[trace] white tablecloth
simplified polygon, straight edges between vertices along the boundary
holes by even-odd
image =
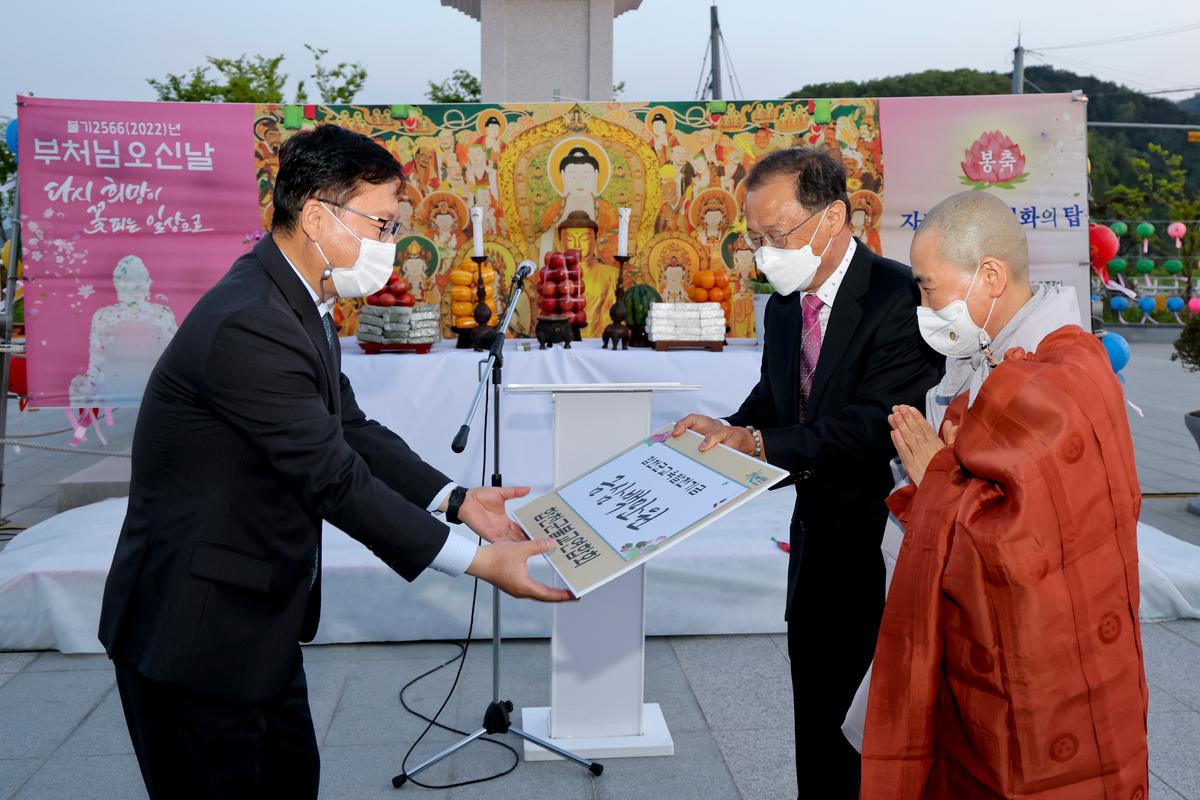
[[[439,343],[429,355],[386,353],[366,356],[352,339],[343,339],[343,370],[354,388],[360,406],[370,416],[400,434],[415,451],[454,480],[467,485],[480,485],[483,438],[483,405],[475,419],[467,450],[459,456],[452,453],[449,446],[468,410],[478,379],[478,363],[485,354],[455,350],[452,343]],[[561,345],[545,350],[521,351],[514,340],[505,345],[504,384],[675,382],[702,385],[702,391],[660,393],[653,401],[652,427],[662,426],[692,412],[721,417],[735,411],[758,380],[762,350],[752,344],[731,344],[721,353],[676,350],[667,354],[640,348],[621,351],[602,350],[600,340],[586,340],[565,351]],[[529,485],[544,489],[553,485],[551,400],[548,395],[502,394],[502,473],[506,485]],[[490,455],[486,475],[491,478]]]

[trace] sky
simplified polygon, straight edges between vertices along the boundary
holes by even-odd
[[[369,77],[357,100],[366,103],[424,102],[428,80],[442,80],[460,66],[478,74],[480,59],[480,23],[436,0],[342,1],[291,0],[260,5],[239,0],[194,2],[133,0],[14,2],[5,10],[0,43],[0,117],[14,115],[16,93],[75,99],[155,100],[147,78],[188,71],[210,55],[284,54],[290,92],[313,65],[304,43],[329,49],[329,59],[363,62]],[[1192,87],[1163,97],[1180,100],[1200,89],[1200,7],[1192,0],[1141,0],[1136,8],[1109,0],[1011,0],[1005,3],[978,4],[952,0],[910,0],[906,2],[811,3],[800,0],[721,0],[719,11],[724,38],[743,91],[726,97],[775,98],[814,81],[861,80],[933,68],[1009,71],[1019,29],[1024,46],[1036,50],[1191,25],[1192,30],[1122,42],[1052,50],[1027,57],[1027,65],[1046,63],[1120,82],[1140,90]],[[625,81],[624,100],[693,100],[707,43],[710,0],[643,0],[640,8],[614,21],[614,82]]]

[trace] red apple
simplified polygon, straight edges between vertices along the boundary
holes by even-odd
[[[565,257],[565,262],[566,266],[571,266],[579,264],[581,257],[581,252],[576,249],[566,250]]]
[[[572,324],[579,326],[586,326],[587,322],[587,318],[586,313],[579,311],[574,314],[572,320]]]
[[[543,268],[537,272],[537,281],[540,283],[545,283],[551,280],[551,270],[548,268]]]
[[[569,297],[575,294],[577,287],[576,283],[570,280],[564,280],[558,285],[559,294],[564,297]]]
[[[545,267],[550,267],[551,256],[553,255],[553,251],[549,251],[545,254],[543,263]]]
[[[542,283],[539,289],[540,294],[545,297],[557,297],[559,288],[558,284],[552,281],[547,281]]]
[[[376,301],[375,305],[386,307],[390,307],[396,305],[397,299],[393,294],[386,292],[381,292]]]
[[[566,260],[564,254],[560,252],[551,252],[547,257],[547,266],[556,269],[560,269],[566,266]]]
[[[581,276],[581,268],[577,262],[576,264],[567,266],[566,271],[568,277],[574,280],[578,280]]]
[[[560,313],[573,313],[574,309],[574,300],[564,297],[558,299],[557,303],[558,309]]]
[[[552,297],[545,297],[540,301],[539,306],[542,312],[548,314],[558,313],[558,300]]]
[[[580,312],[584,310],[586,306],[586,299],[582,297],[576,297],[573,301],[573,310],[576,312]]]
[[[406,291],[400,294],[397,299],[397,305],[405,307],[411,307],[415,305],[415,299],[412,294]]]

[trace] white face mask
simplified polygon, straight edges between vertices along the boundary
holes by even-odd
[[[919,305],[917,311],[919,330],[928,345],[937,352],[949,358],[964,358],[986,351],[992,341],[985,329],[993,312],[996,300],[993,300],[983,327],[979,327],[972,320],[966,300],[969,296],[979,272],[978,266],[964,298],[950,302],[941,309],[935,310]]]
[[[396,249],[395,244],[363,238],[354,233],[348,226],[323,204],[322,205],[338,223],[360,242],[359,254],[353,265],[347,268],[336,268],[329,262],[319,244],[314,241],[319,253],[326,262],[327,268],[321,279],[331,279],[338,296],[344,298],[355,298],[368,296],[382,289],[392,276]]]
[[[755,261],[759,270],[767,279],[777,293],[785,296],[808,288],[820,267],[821,261],[832,242],[832,236],[819,257],[814,253],[811,246],[830,206],[826,206],[821,215],[821,219],[808,244],[799,249],[787,249],[764,245],[755,250]]]

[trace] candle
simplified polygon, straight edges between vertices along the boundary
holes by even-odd
[[[631,209],[627,208],[619,208],[618,213],[619,224],[618,231],[618,236],[617,255],[623,257],[628,257],[628,238]]]
[[[481,259],[484,255],[484,235],[483,208],[477,205],[471,209],[471,215],[473,235],[474,256]]]

